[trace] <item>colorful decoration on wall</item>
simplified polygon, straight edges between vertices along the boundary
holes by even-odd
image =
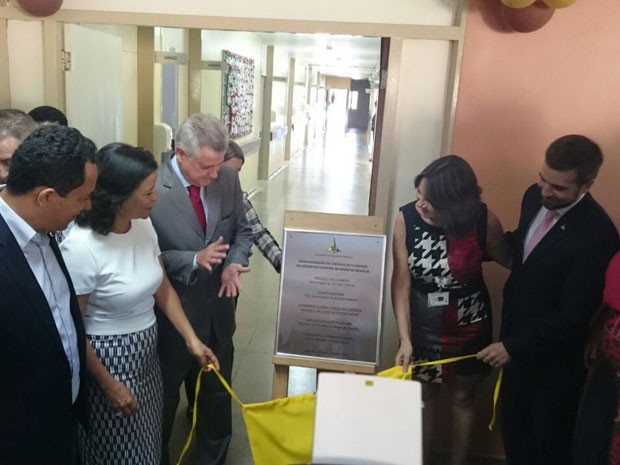
[[[40,17],[44,17],[49,16],[57,12],[60,8],[64,0],[17,0],[22,9],[28,13],[34,16]]]
[[[222,54],[222,60],[224,65],[223,72],[222,121],[226,126],[232,139],[236,139],[251,133],[253,120],[254,78],[255,67],[254,60],[231,52],[223,49]]]
[[[501,0],[499,12],[503,23],[511,30],[519,32],[532,32],[541,28],[550,21],[554,13],[556,8],[564,8],[576,2],[578,0]]]

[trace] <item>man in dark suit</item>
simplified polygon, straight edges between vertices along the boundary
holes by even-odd
[[[96,185],[97,171],[92,160],[96,150],[94,144],[75,129],[51,126],[38,129],[23,141],[13,156],[6,188],[0,196],[0,397],[0,463],[8,465],[72,465],[77,463],[77,420],[86,420],[88,411],[84,378],[86,373],[85,356],[85,336],[79,309],[72,284],[56,243],[49,232],[64,229],[79,212],[90,207],[90,196]]]
[[[235,329],[234,300],[241,288],[240,275],[247,271],[253,238],[252,230],[246,219],[243,204],[243,195],[236,170],[222,165],[229,139],[225,127],[214,117],[196,113],[184,122],[176,132],[176,151],[160,167],[156,188],[159,198],[151,214],[167,273],[180,298],[188,318],[201,340],[210,346],[219,359],[222,375],[230,382],[232,373],[233,353],[232,337]],[[198,401],[196,441],[199,465],[224,464],[232,433],[231,404],[230,397],[213,374],[204,377]],[[179,400],[179,388],[184,380],[196,367],[196,362],[188,354],[183,341],[166,318],[159,318],[159,350],[164,386],[164,398],[162,444],[162,464],[169,465],[168,444]]]
[[[504,378],[501,394],[501,423],[507,460],[509,465],[569,465],[571,461],[571,444],[578,401],[585,374],[583,349],[589,320],[601,301],[606,266],[620,244],[617,232],[609,217],[589,192],[604,159],[599,147],[588,138],[577,134],[558,138],[547,149],[538,184],[530,187],[524,195],[518,228],[509,239],[514,249],[512,272],[504,288],[500,342],[492,344],[480,352],[478,357],[496,367],[504,367]]]

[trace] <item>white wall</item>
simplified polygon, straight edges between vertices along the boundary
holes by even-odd
[[[282,77],[284,78],[288,77],[289,65],[290,58],[289,53],[287,50],[274,46],[274,56],[273,75],[278,77]]]
[[[200,112],[207,114],[212,114],[221,119],[221,106],[222,84],[223,74],[221,70],[201,70],[201,97]]]
[[[75,127],[92,140],[99,147],[122,140],[124,123],[122,69],[123,65],[122,40],[119,36],[67,22],[64,26],[64,49],[71,52],[71,69],[65,73],[66,103],[66,115],[70,125]]]
[[[388,77],[386,101],[386,117],[383,122],[383,133],[376,208],[376,215],[385,217],[388,234],[388,251],[391,251],[391,233],[398,208],[414,199],[414,177],[429,163],[441,155],[443,111],[446,94],[446,78],[449,56],[449,43],[445,41],[407,40],[392,40],[390,59],[395,68]],[[392,366],[399,340],[393,315],[389,291],[392,272],[392,260],[389,253],[386,262],[386,291],[382,332],[381,366]]]
[[[299,150],[303,148],[304,139],[307,121],[306,107],[305,100],[306,92],[305,85],[295,84],[293,96],[293,128],[289,128],[292,132],[291,147],[291,157],[295,155]],[[302,78],[306,74],[301,74]]]
[[[243,191],[250,192],[255,189],[256,189],[259,183],[257,178],[258,168],[258,149],[253,151],[244,153],[245,161],[243,168],[239,174],[240,181]]]
[[[104,25],[82,24],[82,26],[90,28],[116,36],[120,37],[122,41],[122,57],[123,61],[122,68],[123,92],[123,124],[121,141],[133,145],[137,145],[137,92],[138,88],[137,77],[137,27],[133,26]]]
[[[282,81],[274,81],[272,85],[272,107],[271,105],[272,112],[275,112],[275,118],[272,118],[272,123],[274,123],[278,126],[282,126],[286,124],[286,115],[287,83]]]
[[[9,20],[7,28],[7,38],[9,50],[10,88],[12,107],[28,112],[35,107],[45,104],[44,97],[44,83],[43,79],[44,73],[43,62],[42,21],[32,21]]]
[[[285,136],[282,136],[273,141],[270,142],[269,147],[269,162],[268,175],[271,176],[284,165],[285,161]],[[278,125],[273,128],[278,128],[282,126]]]
[[[44,82],[42,22],[37,20],[28,21],[14,20],[8,20],[7,38],[9,47],[9,57],[11,106],[17,108],[28,111],[37,106],[46,104],[44,92]],[[131,144],[137,144],[137,28],[133,26],[114,26],[82,24],[82,26],[122,38],[122,69],[123,91],[123,123],[121,137],[122,141]]]
[[[124,0],[106,0],[104,5],[100,0],[64,0],[63,9],[98,10],[104,8],[108,11],[156,13],[188,15],[203,15],[228,17],[290,19],[312,21],[329,21],[410,24],[425,24],[448,25],[452,23],[454,7],[457,0],[393,0],[383,8],[372,1],[365,5],[358,0],[316,0],[309,2],[302,2],[286,0],[271,0],[258,2],[253,0],[232,0],[225,2],[198,2],[194,0],[177,0],[173,2],[166,0],[135,0],[131,2]]]
[[[225,49],[243,56],[254,59],[257,71],[260,72],[261,68],[261,40],[255,33],[239,31],[225,31],[203,30],[201,34],[202,40],[202,59],[218,61],[222,59],[221,51]]]
[[[168,28],[156,27],[154,30],[154,47],[156,51],[161,51],[183,53],[188,53],[188,35],[187,30],[180,28]]]

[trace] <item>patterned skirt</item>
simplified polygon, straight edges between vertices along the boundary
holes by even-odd
[[[157,325],[155,324],[145,330],[128,334],[105,336],[87,336],[90,342],[101,361],[115,378],[126,385],[137,399],[138,409],[131,415],[125,416],[111,409],[102,390],[92,377],[88,377],[88,387],[90,408],[89,427],[88,431],[80,428],[79,442],[82,461],[82,465],[159,465],[161,445],[161,426],[163,391],[159,360],[156,349],[157,341]]]

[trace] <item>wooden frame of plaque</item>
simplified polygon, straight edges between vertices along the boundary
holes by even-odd
[[[373,374],[378,363],[381,325],[386,243],[383,218],[365,216],[286,211],[284,219],[283,263],[280,284],[280,293],[275,342],[273,398],[287,396],[289,366],[311,367],[320,370]]]

